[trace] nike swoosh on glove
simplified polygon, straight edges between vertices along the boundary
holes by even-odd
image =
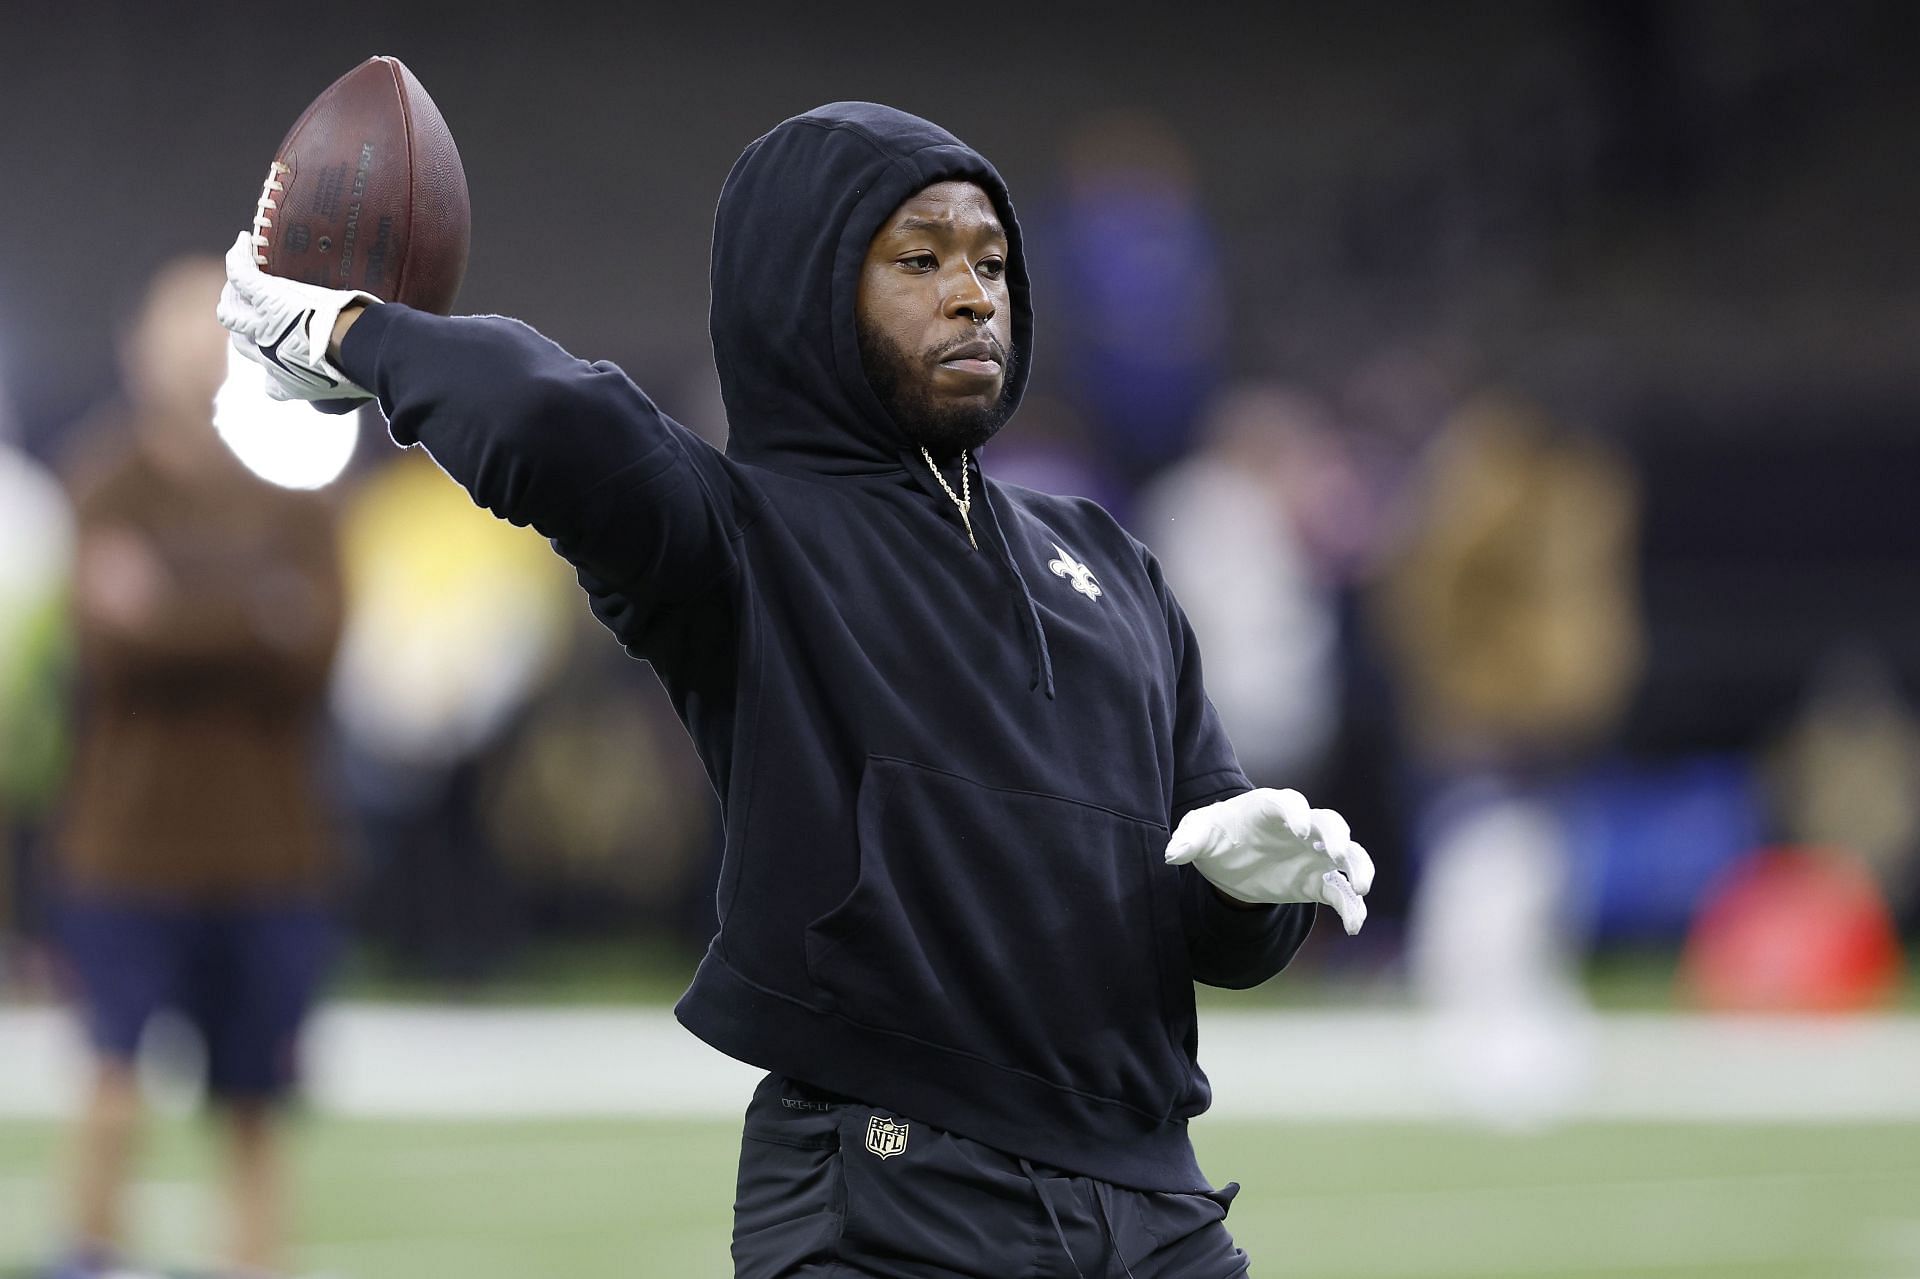
[[[1265,904],[1316,902],[1336,909],[1349,936],[1358,933],[1367,916],[1363,898],[1372,886],[1375,871],[1368,853],[1351,839],[1347,822],[1334,810],[1312,808],[1303,795],[1293,790],[1258,789],[1189,812],[1175,830],[1164,856],[1168,865],[1192,864],[1212,885],[1239,901]]]
[[[242,232],[226,256],[227,281],[216,311],[219,322],[232,333],[234,347],[268,372],[268,396],[277,400],[331,401],[372,399],[371,393],[351,382],[325,355],[340,312],[356,301],[375,305],[381,300],[364,291],[328,289],[264,274],[257,264],[252,232]]]

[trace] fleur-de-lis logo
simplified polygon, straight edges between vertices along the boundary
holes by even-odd
[[[1091,600],[1098,599],[1104,592],[1089,568],[1074,557],[1057,543],[1052,544],[1059,557],[1049,561],[1048,566],[1053,573],[1069,580],[1075,590]]]

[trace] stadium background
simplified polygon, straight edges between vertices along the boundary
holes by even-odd
[[[305,100],[368,53],[400,55],[427,84],[460,141],[474,201],[474,253],[461,305],[521,316],[576,352],[615,360],[697,430],[723,432],[705,333],[705,254],[714,199],[738,148],[781,118],[829,98],[871,97],[934,117],[996,159],[1032,227],[1040,333],[1034,397],[988,467],[1102,497],[1144,537],[1227,504],[1219,477],[1265,449],[1277,468],[1254,509],[1288,531],[1200,544],[1182,596],[1260,600],[1276,630],[1247,656],[1199,622],[1211,663],[1247,691],[1235,739],[1268,775],[1345,810],[1383,868],[1376,918],[1356,943],[1322,933],[1269,989],[1207,999],[1206,1039],[1229,1065],[1202,1137],[1219,1172],[1248,1184],[1233,1222],[1270,1274],[1914,1275],[1920,1271],[1912,981],[1821,965],[1886,907],[1913,941],[1920,826],[1920,635],[1910,477],[1920,472],[1920,272],[1914,8],[1898,3],[1537,3],[1188,6],[1144,17],[1115,6],[551,6],[504,15],[461,4],[338,5],[293,19],[225,6],[14,6],[0,22],[12,58],[0,88],[9,233],[0,244],[0,394],[13,448],[54,467],[111,385],[114,310],[170,255],[223,249],[250,212],[264,159]],[[346,479],[349,560],[385,526],[417,530],[419,571],[461,574],[470,613],[364,612],[362,650],[415,626],[470,658],[408,701],[348,644],[331,776],[345,822],[354,946],[321,1038],[302,1167],[310,1267],[340,1274],[719,1273],[734,1132],[688,1041],[655,1032],[708,927],[712,804],[648,674],[593,630],[530,534],[501,534],[401,468],[368,422]],[[1613,671],[1537,731],[1508,733],[1493,766],[1419,711],[1443,648],[1423,647],[1419,581],[1438,580],[1458,519],[1475,526],[1474,479],[1537,494],[1553,537],[1606,525],[1566,571],[1578,671]],[[25,1265],[51,1245],[49,1175],[72,1066],[38,941],[46,824],[63,748],[58,629],[5,651],[8,873],[0,897],[0,1265]],[[1555,935],[1459,958],[1421,929],[1416,897],[1448,787],[1491,781],[1546,803],[1564,822],[1556,865],[1573,880]],[[1774,942],[1802,971],[1715,989],[1677,962],[1706,905],[1762,846],[1841,847],[1874,887]],[[211,1245],[197,1129],[164,1123],[141,1212],[156,1249],[189,1266]],[[1557,988],[1479,1002],[1442,975],[1504,960],[1581,972],[1570,1021]],[[1489,1024],[1519,1047],[1511,1106],[1449,1075],[1510,1069],[1447,1045]],[[1260,1088],[1318,1072],[1329,1100],[1287,1119]],[[1099,264],[1120,260],[1135,284],[1109,297]],[[1784,1005],[1758,1022],[1701,1004]],[[1507,452],[1495,420],[1548,443]],[[1489,911],[1487,929],[1528,926],[1519,906]],[[491,1077],[448,1043],[515,1067]],[[610,1077],[570,1075],[576,1050]]]

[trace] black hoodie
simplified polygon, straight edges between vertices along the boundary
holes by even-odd
[[[1170,826],[1187,810],[1249,789],[1203,690],[1198,647],[1152,556],[1096,504],[1000,484],[974,471],[976,551],[954,506],[872,392],[861,369],[853,307],[869,240],[904,199],[938,180],[971,180],[991,195],[1008,235],[1017,393],[1032,356],[1031,298],[1018,225],[1002,179],[984,158],[930,122],[872,103],[836,103],[787,121],[748,147],[728,178],[715,219],[710,326],[732,435],[724,457],[661,413],[619,368],[576,360],[521,323],[495,317],[440,318],[393,305],[369,308],[344,341],[343,370],[378,395],[400,443],[420,442],[485,508],[543,532],[576,568],[596,614],[664,681],[725,806],[719,933],[676,1012],[693,1032],[728,1055],[1070,1172],[1155,1191],[1204,1189],[1185,1126],[1210,1100],[1197,1057],[1193,981],[1247,987],[1280,970],[1306,935],[1312,907],[1228,908],[1192,869],[1162,863]]]

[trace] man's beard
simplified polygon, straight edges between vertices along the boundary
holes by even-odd
[[[941,403],[931,391],[926,360],[906,351],[876,329],[860,325],[859,344],[864,372],[876,398],[914,445],[923,446],[936,457],[948,458],[964,450],[975,450],[992,438],[1012,414],[1018,355],[1013,347],[997,348],[1002,358],[1002,379],[999,394],[991,404],[981,406]]]

